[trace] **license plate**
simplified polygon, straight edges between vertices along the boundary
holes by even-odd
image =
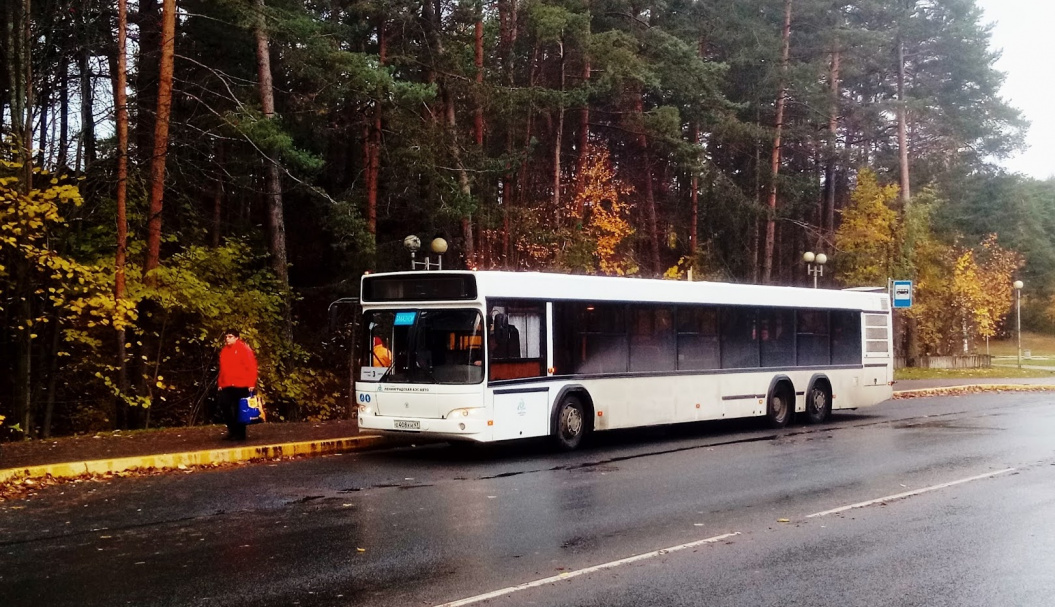
[[[420,421],[414,420],[394,420],[394,427],[398,429],[415,430],[420,430]]]

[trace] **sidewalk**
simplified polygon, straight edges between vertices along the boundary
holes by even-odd
[[[249,426],[247,442],[231,442],[223,440],[227,428],[217,425],[128,432],[109,432],[92,435],[20,442],[0,443],[0,486],[25,479],[67,478],[129,471],[180,468],[296,456],[322,455],[390,445],[392,440],[369,434],[360,434],[356,419],[323,422],[267,423]],[[957,389],[975,391],[1000,390],[1002,386],[1019,386],[1023,389],[1055,389],[1055,377],[1044,378],[916,380],[898,381],[894,387],[896,397],[939,395]]]
[[[323,422],[267,423],[248,427],[248,440],[241,442],[225,441],[226,427],[218,425],[126,432],[119,431],[43,440],[0,443],[0,483],[27,478],[68,478],[91,474],[117,473],[135,469],[152,469],[183,468],[269,458],[336,453],[375,446],[382,440],[376,435],[360,435],[356,419]]]

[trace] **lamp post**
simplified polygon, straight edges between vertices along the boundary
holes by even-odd
[[[425,270],[435,269],[442,270],[442,255],[447,251],[448,247],[446,240],[440,237],[435,238],[431,241],[430,246],[431,253],[436,254],[436,262],[431,261],[431,255],[427,253],[425,257],[424,261],[418,261],[415,256],[421,247],[421,241],[416,235],[409,235],[404,240],[404,247],[410,252],[412,260],[412,269],[416,269],[421,268]]]
[[[822,253],[815,254],[811,251],[808,251],[803,254],[803,260],[807,265],[807,273],[813,277],[813,288],[817,288],[818,276],[823,276],[823,267],[827,260],[827,256]]]
[[[1020,280],[1016,280],[1013,284],[1016,296],[1016,322],[1017,344],[1017,352],[1018,368],[1022,368],[1021,324],[1020,299],[1021,290],[1025,284]]]

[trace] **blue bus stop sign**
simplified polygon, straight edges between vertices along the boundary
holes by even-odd
[[[907,308],[911,307],[912,301],[912,281],[893,281],[893,308]]]

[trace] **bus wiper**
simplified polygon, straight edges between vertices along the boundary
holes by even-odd
[[[378,380],[379,383],[387,383],[386,379],[389,375],[395,366],[394,361],[386,368],[386,370]]]

